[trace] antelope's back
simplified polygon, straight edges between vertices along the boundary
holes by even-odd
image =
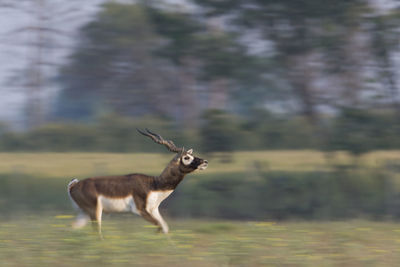
[[[150,189],[154,181],[154,177],[142,174],[138,174],[134,173],[136,174],[131,174],[119,176],[107,176],[93,177],[87,178],[77,183],[71,188],[70,193],[72,198],[81,197],[79,198],[88,197],[92,202],[96,200],[98,196],[102,195],[102,196],[118,198],[125,197],[138,194],[147,193],[149,187]]]

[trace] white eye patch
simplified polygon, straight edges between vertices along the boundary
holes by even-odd
[[[190,165],[194,158],[192,155],[187,154],[182,157],[182,161],[184,165]]]

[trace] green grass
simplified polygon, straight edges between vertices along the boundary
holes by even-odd
[[[72,230],[69,226],[72,219],[70,215],[49,215],[42,216],[29,216],[25,218],[17,218],[1,222],[0,239],[0,266],[108,266],[112,265],[123,266],[400,266],[400,225],[389,222],[372,222],[359,220],[347,222],[284,222],[238,222],[226,221],[184,220],[174,221],[169,219],[171,233],[167,236],[155,233],[155,229],[142,219],[131,215],[117,215],[105,216],[103,229],[105,240],[100,241],[89,225],[80,230]]]

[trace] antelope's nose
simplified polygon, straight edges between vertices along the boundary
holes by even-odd
[[[208,161],[206,160],[202,161],[207,164],[208,164]]]

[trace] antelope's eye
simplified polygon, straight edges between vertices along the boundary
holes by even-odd
[[[189,160],[191,158],[189,156],[185,156],[184,159],[185,160]]]

